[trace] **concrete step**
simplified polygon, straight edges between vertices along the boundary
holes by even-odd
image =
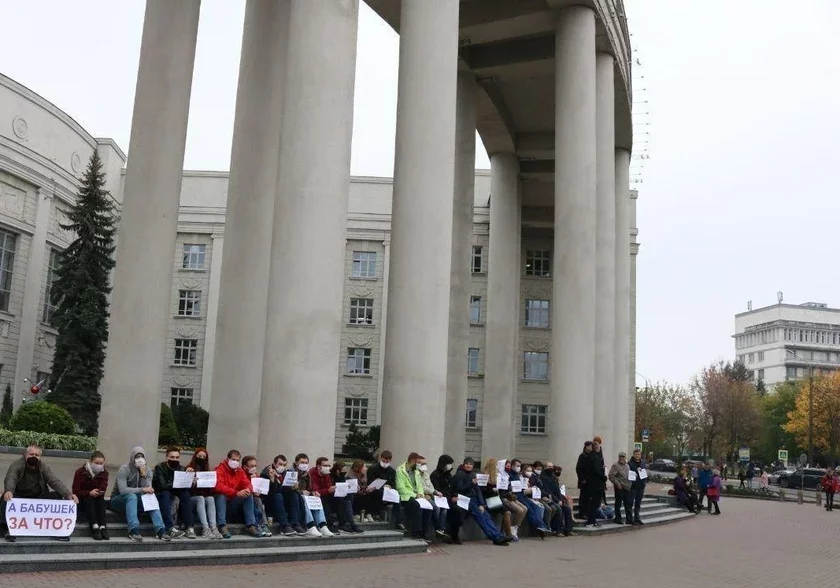
[[[684,509],[670,508],[656,513],[656,514],[640,517],[645,526],[636,526],[623,524],[619,525],[609,521],[601,521],[601,526],[594,528],[588,528],[584,526],[579,526],[575,527],[575,533],[587,536],[593,536],[616,533],[627,532],[680,521],[693,518],[697,515],[689,512]]]
[[[123,537],[127,535],[127,525],[124,520],[115,519],[115,522],[108,521],[107,526],[112,537],[118,535]],[[369,531],[385,531],[393,529],[391,524],[386,522],[376,522],[374,523],[357,523],[359,527],[367,533]],[[91,532],[86,522],[79,521],[73,534],[73,537],[91,537]],[[147,517],[140,517],[140,532],[145,536],[153,536],[154,530]],[[238,523],[232,523],[227,525],[231,533],[235,535],[244,535],[244,524]],[[270,528],[275,535],[278,531],[278,527],[276,523]],[[196,532],[200,534],[200,525],[196,527]]]
[[[405,539],[400,540],[351,544],[329,540],[312,540],[310,544],[299,546],[278,545],[255,550],[251,547],[242,548],[233,546],[207,550],[201,549],[177,552],[177,557],[173,557],[171,547],[158,542],[159,549],[151,551],[140,551],[89,553],[8,553],[0,545],[0,571],[10,573],[161,567],[254,564],[366,557],[424,553],[428,550],[425,542]]]

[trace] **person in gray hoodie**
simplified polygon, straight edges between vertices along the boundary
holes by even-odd
[[[125,514],[128,526],[128,536],[132,541],[141,542],[142,538],[139,531],[139,514],[144,512],[141,496],[145,494],[154,495],[155,491],[152,486],[153,476],[153,469],[148,466],[145,456],[145,450],[138,446],[132,449],[127,463],[122,465],[118,471],[115,483],[112,489],[109,507],[113,511]],[[156,509],[148,512],[158,538],[166,542],[170,541],[170,536],[166,533],[160,510]]]
[[[633,523],[631,492],[632,484],[629,479],[629,474],[630,468],[627,462],[627,456],[625,452],[620,452],[618,461],[612,465],[608,476],[610,481],[613,485],[615,494],[615,513],[614,524],[623,524],[621,513],[621,507],[624,506],[626,519],[628,525]]]

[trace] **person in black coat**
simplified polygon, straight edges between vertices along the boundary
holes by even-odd
[[[450,497],[451,510],[458,510],[457,517],[453,515],[450,519],[454,526],[450,530],[450,535],[455,543],[459,543],[458,535],[461,523],[464,519],[461,514],[464,510],[457,506],[459,495],[469,498],[469,506],[463,516],[467,513],[472,516],[487,538],[491,540],[496,546],[507,546],[511,539],[503,534],[496,526],[486,509],[486,503],[482,493],[477,485],[476,473],[474,469],[474,459],[467,457],[452,478],[452,487]]]
[[[602,469],[599,469],[600,459],[594,451],[592,441],[586,441],[583,450],[578,459],[576,470],[580,492],[579,506],[582,515],[586,516],[587,526],[599,526],[596,515],[606,477]]]
[[[454,460],[451,456],[445,454],[440,456],[436,468],[430,475],[430,480],[435,490],[445,497],[449,500],[452,495],[452,472]],[[447,529],[447,535],[451,535],[451,530],[457,526],[457,522],[450,519],[457,514],[452,507],[448,510],[442,509],[437,509],[437,515],[440,519],[435,522],[436,528]]]
[[[556,535],[562,534],[566,536],[570,535],[572,531],[572,511],[568,500],[565,495],[561,493],[561,486],[559,482],[559,478],[562,472],[562,468],[553,464],[552,462],[547,462],[540,476],[544,493],[543,496],[548,498],[558,509],[556,525],[553,529]]]
[[[396,489],[396,470],[391,464],[393,456],[391,451],[386,450],[381,452],[377,463],[368,468],[367,472],[368,488],[368,504],[371,513],[376,517],[381,516],[384,509],[383,498],[384,493],[383,488],[387,488]],[[392,519],[397,529],[404,531],[405,529],[402,523],[402,514],[400,504],[392,504]],[[386,482],[385,487],[376,490],[372,490],[370,485],[378,479],[384,479]]]
[[[185,469],[180,463],[180,450],[175,447],[168,447],[166,453],[166,461],[159,463],[154,469],[152,484],[159,502],[161,515],[167,532],[171,538],[185,537],[185,532],[175,528],[172,510],[172,496],[179,498],[178,514],[186,528],[186,536],[190,539],[195,539],[193,510],[189,488],[174,488],[175,471],[184,471]]]

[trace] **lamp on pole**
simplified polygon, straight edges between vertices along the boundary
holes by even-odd
[[[813,408],[814,399],[813,376],[813,366],[812,362],[804,359],[791,349],[786,350],[793,355],[797,359],[807,364],[809,371],[809,397],[808,420],[808,464],[809,466],[813,464]]]

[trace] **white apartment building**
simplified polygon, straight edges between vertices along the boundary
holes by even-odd
[[[781,303],[736,314],[734,338],[737,358],[742,361],[748,369],[753,370],[755,381],[762,380],[769,387],[785,380],[807,377],[811,368],[817,373],[840,369],[840,309],[830,308],[824,303],[809,302],[798,305]]]

